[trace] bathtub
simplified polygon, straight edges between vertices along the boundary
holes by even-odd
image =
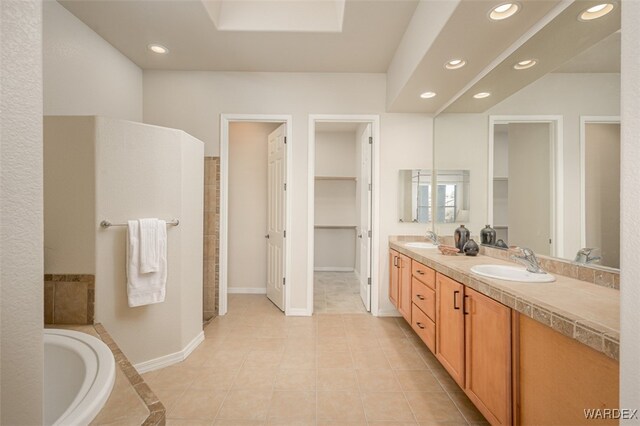
[[[44,425],[87,425],[95,418],[106,402],[114,385],[116,370],[115,362],[112,352],[101,340],[82,332],[59,329],[44,329]]]

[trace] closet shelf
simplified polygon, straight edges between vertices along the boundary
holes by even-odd
[[[314,224],[314,228],[319,229],[355,229],[358,227],[355,225],[326,225],[328,224],[320,225],[316,224],[315,226]]]
[[[494,176],[493,179],[495,181],[508,181],[508,177],[506,176]]]
[[[351,181],[355,181],[358,179],[354,176],[315,176],[315,180],[336,180],[341,181],[339,180]]]

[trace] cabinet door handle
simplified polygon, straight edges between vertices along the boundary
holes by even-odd
[[[425,297],[423,295],[417,294],[416,297],[420,300],[425,300]]]
[[[422,323],[418,322],[416,322],[416,324],[420,329],[424,329],[425,327]]]
[[[463,299],[463,314],[465,315],[469,315],[469,312],[467,310],[467,304],[468,306],[467,299],[470,297],[467,295],[465,295]]]
[[[394,256],[393,264],[395,268],[396,267],[399,266],[397,265],[397,261],[398,257],[396,256]]]
[[[457,304],[457,295],[461,292],[456,290],[453,295],[453,307],[455,310],[459,310],[460,308]]]
[[[426,274],[424,272],[420,270],[416,270],[417,273],[421,275],[422,275]]]

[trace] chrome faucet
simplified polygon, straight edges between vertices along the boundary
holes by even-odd
[[[547,272],[542,270],[534,253],[531,249],[527,248],[519,248],[515,248],[522,254],[512,254],[510,258],[514,260],[525,265],[528,272],[542,274]]]
[[[429,240],[431,240],[433,244],[438,245],[439,243],[439,238],[437,234],[435,232],[431,231],[427,231],[425,237]]]
[[[597,248],[581,248],[577,253],[574,260],[578,263],[583,264],[589,264],[598,263],[602,258],[599,256],[592,255],[594,251],[600,250]]]

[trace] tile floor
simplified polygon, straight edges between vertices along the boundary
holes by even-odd
[[[229,313],[215,319],[205,328],[206,339],[187,360],[177,365],[145,374],[145,379],[167,408],[167,425],[398,425],[451,425],[488,424],[404,321],[396,318],[377,318],[367,314],[317,314],[312,317],[286,317],[262,295],[229,295]]]
[[[356,275],[354,272],[314,272],[314,313],[364,313],[366,310],[360,296],[360,284]]]

